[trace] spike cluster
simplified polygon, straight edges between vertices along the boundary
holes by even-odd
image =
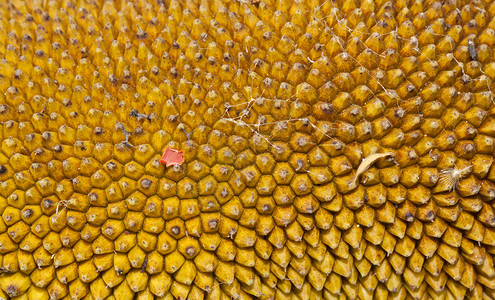
[[[0,0],[0,297],[7,299],[290,299],[462,299],[495,299],[495,168],[492,163],[495,146],[495,107],[493,97],[495,70],[495,2],[484,0],[396,0],[295,0],[211,0],[92,0]],[[159,161],[166,147],[183,150],[185,163],[167,167]]]

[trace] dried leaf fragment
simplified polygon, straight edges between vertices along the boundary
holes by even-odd
[[[394,153],[390,152],[386,152],[388,153],[378,153],[372,154],[367,157],[362,161],[357,170],[354,178],[354,182],[358,179],[360,175],[366,171],[369,167],[375,163],[378,159],[394,155]]]

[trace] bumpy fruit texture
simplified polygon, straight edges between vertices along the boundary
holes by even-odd
[[[495,299],[495,168],[492,161],[495,148],[495,107],[493,97],[495,70],[495,2],[487,0],[408,1],[362,0],[211,0],[92,0],[0,0],[0,297],[22,299],[251,299],[424,299]],[[159,161],[166,147],[183,150],[184,163],[167,167]]]

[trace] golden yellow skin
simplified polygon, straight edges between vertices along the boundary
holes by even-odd
[[[361,0],[162,0],[158,1],[96,0],[0,0],[0,297],[4,299],[259,299],[495,299],[495,166],[495,108],[493,97],[495,70],[495,2],[488,0],[409,1]],[[166,146],[184,151],[184,164],[167,167],[159,161]]]

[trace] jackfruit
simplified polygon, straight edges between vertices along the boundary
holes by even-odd
[[[254,299],[495,299],[495,166],[495,108],[493,97],[495,70],[495,2],[488,0],[397,0],[90,0],[0,0],[0,299]],[[173,163],[161,157],[166,149],[176,150]]]

